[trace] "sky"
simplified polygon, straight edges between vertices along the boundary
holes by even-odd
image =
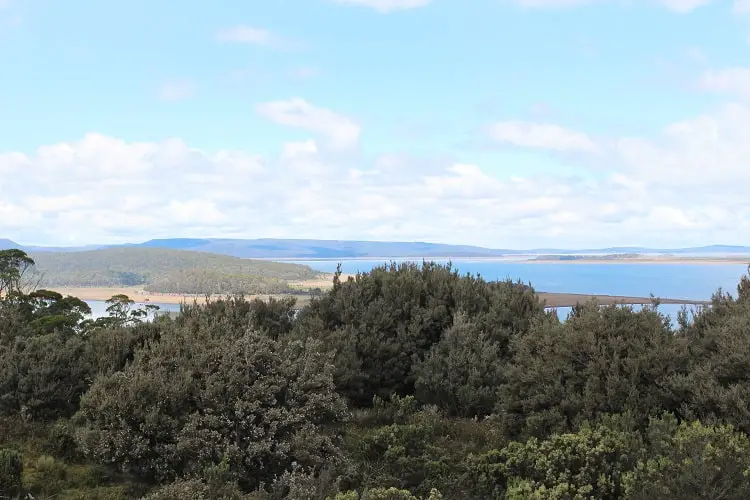
[[[641,246],[663,247],[750,243],[750,0],[295,0],[207,2],[203,0],[0,0],[0,236],[23,244],[70,245],[134,242],[167,237],[301,238],[442,242],[502,248]]]

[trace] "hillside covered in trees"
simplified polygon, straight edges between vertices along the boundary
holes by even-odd
[[[564,323],[542,305],[532,288],[511,281],[489,282],[434,264],[385,266],[343,281],[337,274],[333,287],[294,315],[294,300],[249,301],[239,298],[183,306],[180,316],[144,322],[138,314],[122,314],[127,301],[114,302],[109,320],[85,322],[85,303],[49,292],[24,290],[22,276],[30,263],[23,253],[0,253],[0,496],[15,498],[97,499],[290,499],[294,500],[541,499],[750,499],[750,276],[742,277],[735,295],[717,292],[710,306],[680,317],[675,326],[654,307],[600,306],[593,301],[574,308]]]
[[[245,259],[207,253],[155,248],[120,247],[92,251],[60,253],[43,252],[31,254],[36,263],[33,270],[40,286],[48,288],[61,287],[122,287],[139,286],[151,292],[194,294],[235,294],[282,293],[290,291],[287,282],[315,278],[320,274],[309,267],[295,264]]]

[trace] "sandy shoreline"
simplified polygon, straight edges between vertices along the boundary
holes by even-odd
[[[515,261],[515,263],[540,264],[569,264],[574,265],[597,264],[620,264],[643,265],[683,265],[687,264],[702,265],[750,265],[750,257],[741,258],[737,257],[727,258],[663,258],[646,257],[642,258],[612,259],[598,259],[594,258],[590,259],[565,260],[547,259],[538,259],[522,261]]]
[[[106,301],[114,295],[126,295],[131,299],[137,303],[147,303],[177,305],[184,303],[192,303],[195,301],[199,303],[205,303],[205,295],[172,294],[148,292],[138,288],[125,287],[119,288],[81,287],[55,287],[50,289],[65,296],[70,295],[85,301]],[[299,303],[306,303],[309,299],[309,295],[275,294],[264,294],[262,295],[250,295],[244,296],[249,299],[258,298],[266,299],[269,297],[281,298],[287,296],[297,297]],[[216,299],[221,296],[215,295],[210,298]]]
[[[205,296],[177,294],[163,294],[148,292],[138,288],[72,288],[53,288],[53,290],[64,295],[71,295],[87,301],[105,301],[114,295],[121,294],[127,295],[133,300],[140,303],[145,302],[160,304],[178,305],[184,302],[191,303],[195,302],[205,303]],[[538,297],[549,307],[570,307],[589,300],[595,298],[602,304],[627,304],[631,305],[650,304],[653,300],[648,297],[576,294],[537,292]],[[710,301],[701,301],[663,298],[658,300],[663,304],[682,304],[689,305],[706,304]],[[296,298],[298,305],[305,305],[309,300],[309,294],[291,295]],[[286,295],[253,295],[246,298],[260,298],[265,299],[269,297],[281,298]]]
[[[573,294],[563,293],[557,293],[537,292],[537,294],[545,303],[548,307],[571,307],[577,304],[586,302],[595,298],[602,305],[622,304],[631,305],[643,305],[652,303],[652,299],[648,297],[618,296],[606,295]],[[705,301],[661,298],[657,300],[662,304],[693,305],[701,305],[710,304],[710,301]]]

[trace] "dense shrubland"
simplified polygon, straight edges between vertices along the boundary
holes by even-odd
[[[588,303],[576,307],[564,323],[545,310],[530,287],[508,281],[489,283],[475,276],[461,276],[448,266],[392,264],[344,281],[337,275],[332,288],[296,314],[294,300],[249,301],[239,297],[183,306],[180,316],[144,321],[147,314],[122,297],[112,298],[109,318],[86,320],[87,305],[75,298],[23,288],[24,260],[0,251],[0,496],[69,499],[318,499],[322,500],[429,499],[750,499],[750,277],[742,277],[736,296],[717,292],[710,307],[681,317],[674,328],[655,306],[637,309]]]

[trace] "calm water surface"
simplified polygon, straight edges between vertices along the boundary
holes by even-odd
[[[745,265],[702,264],[581,264],[533,263],[456,259],[451,263],[461,273],[478,274],[490,281],[509,278],[531,284],[537,291],[546,292],[617,295],[647,297],[652,294],[657,297],[690,300],[708,300],[719,287],[734,295],[739,278],[748,272]],[[377,266],[389,262],[384,260],[342,260],[343,273],[352,274],[360,271],[366,272]],[[294,261],[324,272],[334,272],[339,261]],[[102,301],[88,301],[94,318],[106,315],[106,304]],[[681,305],[664,304],[659,309],[674,318]],[[179,311],[179,305],[153,303],[165,311]],[[558,308],[558,314],[563,320],[570,308]],[[445,264],[448,260],[436,260]]]
[[[734,295],[738,281],[747,271],[747,266],[727,264],[591,264],[530,263],[461,259],[452,260],[453,266],[461,273],[478,274],[490,281],[509,278],[530,284],[539,292],[572,293],[647,297],[651,294],[664,298],[692,300],[709,300],[718,287]],[[374,260],[342,260],[342,272],[347,273],[365,272],[388,261]],[[294,261],[324,272],[335,272],[338,261]],[[673,317],[682,306],[664,304],[659,309]],[[558,314],[564,319],[570,308],[558,308]],[[444,264],[448,260],[436,260]]]
[[[105,316],[107,316],[106,310],[107,304],[103,301],[89,300],[85,302],[91,307],[92,313],[91,318],[94,319]],[[160,311],[172,311],[179,312],[180,308],[180,304],[165,304],[153,302],[149,302],[149,304],[156,305],[160,307]],[[140,303],[136,302],[137,307]]]

